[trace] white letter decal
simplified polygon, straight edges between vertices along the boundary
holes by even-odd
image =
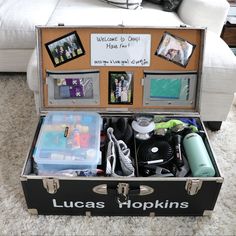
[[[60,205],[57,205],[56,199],[51,200],[53,201],[53,207],[57,207],[62,208],[64,206]]]

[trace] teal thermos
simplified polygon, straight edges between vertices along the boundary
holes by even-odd
[[[208,153],[202,138],[199,134],[195,133],[189,133],[184,137],[183,142],[184,149],[186,154],[193,177],[212,177],[215,175],[215,171]]]

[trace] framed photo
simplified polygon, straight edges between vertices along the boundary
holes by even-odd
[[[181,38],[173,35],[167,32],[165,32],[157,49],[155,55],[159,56],[183,67],[186,67],[191,57],[196,46],[196,45],[193,44],[184,39]]]
[[[85,51],[78,35],[75,30],[73,32],[56,39],[45,44],[45,46],[52,61],[55,67],[65,63],[81,56],[85,54]]]
[[[110,71],[109,74],[109,82],[108,103],[111,104],[133,104],[133,74],[132,72],[118,71]]]

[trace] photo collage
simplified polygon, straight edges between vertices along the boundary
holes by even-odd
[[[99,86],[94,87],[94,83],[95,79],[88,69],[87,71],[81,72],[82,71],[74,72],[74,76],[70,77],[63,72],[64,76],[59,76],[58,78],[54,78],[54,98],[59,100],[68,99],[86,99],[91,100],[94,96],[94,90],[98,90]],[[82,42],[79,35],[76,31],[73,31],[45,44],[46,49],[55,68],[76,59],[82,60],[83,55],[86,53]],[[190,60],[196,45],[184,39],[168,32],[164,32],[161,37],[160,41],[157,45],[154,55],[161,59],[164,59],[181,67],[186,68]],[[133,105],[134,93],[134,85],[135,81],[134,76],[134,71],[130,70],[126,71],[122,70],[107,70],[107,77],[108,93],[107,104],[112,105],[120,105],[124,104],[129,105]],[[181,97],[187,97],[187,95],[179,95],[180,93],[181,83],[188,84],[188,79],[175,79],[174,82],[164,76],[163,78],[156,80],[150,80],[150,91],[149,95],[150,99],[172,100]],[[99,44],[101,41],[118,40],[119,35],[123,41],[126,39],[130,41],[134,40],[138,41],[141,37],[131,35],[130,36],[120,34],[97,38]],[[110,60],[110,63],[116,63],[116,66],[123,68],[125,59],[122,61],[113,59],[115,60]],[[106,42],[106,46],[110,50],[113,48],[117,48],[115,44],[111,46],[113,44]],[[148,53],[144,54],[144,61],[150,61],[150,56]],[[125,61],[128,63],[132,63],[129,58]],[[130,43],[123,47],[130,47]],[[134,63],[139,63],[137,58]],[[106,63],[102,66],[106,68]],[[90,76],[86,76],[87,72]],[[163,91],[159,91],[161,87]],[[146,86],[147,82],[143,84]],[[168,94],[162,94],[166,92]]]

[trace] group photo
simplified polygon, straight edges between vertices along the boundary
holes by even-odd
[[[85,54],[85,52],[82,45],[79,37],[77,33],[75,32],[71,32],[73,33],[68,34],[48,43],[45,45],[52,61],[55,67],[56,66],[57,66],[76,58]]]

